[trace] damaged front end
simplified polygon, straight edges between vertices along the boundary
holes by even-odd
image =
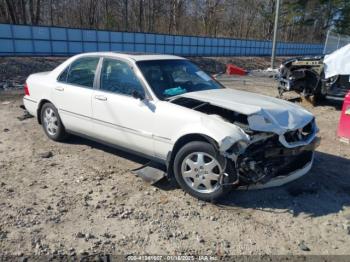
[[[227,161],[231,161],[234,165],[236,174],[234,174],[237,179],[231,184],[240,186],[265,185],[271,185],[278,186],[290,181],[308,172],[312,165],[314,152],[320,141],[316,135],[318,131],[315,120],[312,116],[307,115],[303,118],[287,112],[283,112],[279,114],[281,118],[289,120],[287,126],[283,126],[277,123],[283,121],[270,116],[269,111],[263,111],[249,116],[205,102],[190,98],[180,97],[170,102],[181,105],[223,120],[239,127],[246,135],[245,139],[239,140],[230,136],[225,137],[219,144],[219,151],[225,157]]]
[[[230,151],[225,152],[225,156],[230,159],[235,163],[237,173],[239,177],[241,186],[255,184],[264,184],[275,178],[279,178],[288,176],[293,173],[304,168],[308,165],[312,163],[314,151],[319,144],[319,138],[316,137],[310,144],[293,148],[286,148],[281,144],[277,135],[273,135],[271,136],[248,145],[244,151],[238,155]]]
[[[342,75],[341,73],[327,78],[325,72],[324,56],[316,56],[314,57],[303,57],[290,59],[282,63],[279,69],[278,80],[278,91],[281,98],[285,92],[294,91],[305,97],[313,97],[315,101],[325,98],[336,100],[343,100],[350,87],[348,74]]]
[[[248,186],[255,185],[263,186],[270,185],[278,186],[295,179],[309,171],[312,165],[314,152],[321,140],[316,136],[318,130],[314,119],[303,127],[280,134],[264,132],[253,132],[250,136],[250,142],[240,141],[235,143],[227,150],[227,143],[222,140],[221,152],[225,157],[234,163],[239,181],[239,186]]]
[[[294,91],[300,93],[304,96],[310,96],[314,95],[318,92],[320,92],[320,88],[322,84],[323,60],[323,56],[317,56],[313,57],[306,57],[296,58],[290,59],[282,63],[279,69],[278,80],[279,82],[278,89],[280,97],[282,97],[284,93],[290,91]]]

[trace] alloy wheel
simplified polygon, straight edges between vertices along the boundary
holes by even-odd
[[[57,134],[58,130],[58,119],[53,109],[49,107],[45,109],[43,118],[46,130],[47,131],[49,135],[54,136]]]
[[[221,164],[212,156],[206,153],[202,152],[194,152],[185,157],[183,161],[181,167],[181,173],[183,178],[187,185],[191,187],[194,190],[200,193],[212,193],[220,187],[219,179],[222,172]]]

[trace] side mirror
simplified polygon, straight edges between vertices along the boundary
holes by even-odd
[[[144,94],[142,94],[139,92],[135,90],[132,92],[132,96],[136,99],[140,99],[141,101],[145,99],[145,98]]]

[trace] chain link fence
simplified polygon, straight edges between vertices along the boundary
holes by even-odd
[[[342,35],[331,31],[330,29],[327,34],[326,41],[324,47],[324,54],[328,54],[348,44],[350,44],[350,36],[346,35]]]

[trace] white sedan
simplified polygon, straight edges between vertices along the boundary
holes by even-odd
[[[317,134],[318,130],[313,115],[298,105],[270,97],[225,88],[185,58],[167,55],[125,54],[109,52],[98,52],[77,55],[67,60],[52,71],[33,74],[27,79],[25,87],[24,105],[28,112],[37,117],[47,136],[53,140],[60,141],[66,138],[69,133],[80,135],[130,151],[166,165],[168,178],[175,177],[178,184],[188,193],[200,199],[209,201],[221,197],[231,189],[241,186],[261,187],[282,185],[307,173],[312,166],[314,151],[318,144]]]

